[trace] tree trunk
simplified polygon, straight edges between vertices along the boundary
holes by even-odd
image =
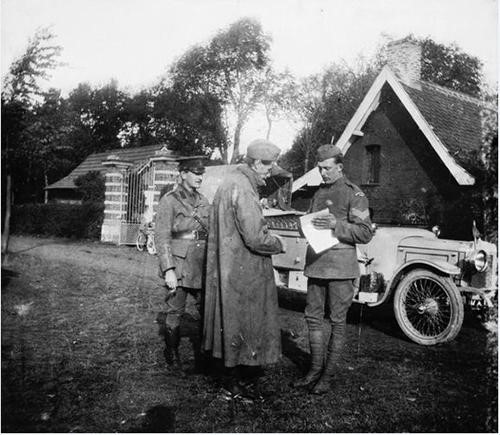
[[[11,207],[11,193],[12,187],[11,174],[7,175],[6,186],[5,212],[4,223],[4,229],[2,235],[1,249],[2,259],[2,266],[5,261],[7,256],[9,240],[10,236],[10,229]]]
[[[270,136],[270,134],[272,126],[272,120],[270,116],[266,113],[267,123],[268,121],[268,126],[266,136],[266,140],[269,140]]]
[[[47,190],[48,184],[48,178],[46,172],[44,175],[45,184],[44,195],[44,203],[47,204],[48,202],[48,188]]]
[[[234,145],[233,152],[231,160],[231,164],[236,164],[240,155],[239,147],[240,145],[240,140],[241,132],[243,125],[241,122],[238,122],[235,129],[234,138]]]

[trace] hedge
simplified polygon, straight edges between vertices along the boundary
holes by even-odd
[[[100,239],[105,206],[101,203],[95,203],[87,202],[82,204],[66,204],[62,203],[32,204],[15,205],[12,210],[11,227],[11,233],[16,234],[33,234],[47,236],[52,236],[85,239]]]

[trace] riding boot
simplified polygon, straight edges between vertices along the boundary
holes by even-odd
[[[171,327],[167,326],[165,333],[165,345],[164,355],[167,363],[169,367],[182,370],[182,367],[179,354],[180,334],[180,327]]]
[[[324,350],[323,337],[322,330],[309,330],[309,339],[311,355],[311,365],[309,370],[307,374],[293,383],[293,387],[305,387],[315,382],[320,378],[323,367],[324,359]]]
[[[346,325],[345,324],[333,324],[330,338],[328,346],[328,353],[325,366],[323,373],[316,384],[312,389],[311,392],[319,395],[324,394],[330,390],[330,383],[334,373],[335,373],[344,345],[345,339],[345,333]]]

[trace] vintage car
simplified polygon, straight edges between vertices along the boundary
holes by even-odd
[[[445,240],[438,237],[438,232],[416,227],[401,227],[379,226],[375,231],[373,239],[367,245],[358,245],[358,259],[360,266],[360,276],[354,301],[372,307],[392,302],[396,319],[403,332],[412,340],[420,344],[429,345],[446,342],[455,338],[462,326],[465,306],[480,309],[490,307],[497,292],[497,251],[495,245],[480,240],[470,241]],[[286,291],[307,292],[307,279],[303,274],[307,244],[300,228],[299,218],[303,213],[291,209],[291,175],[283,171],[278,171],[268,180],[267,187],[261,191],[264,212],[269,230],[283,236],[287,246],[286,253],[273,256],[276,284]],[[208,166],[201,189],[211,202],[215,192],[226,172],[232,170],[233,166]]]
[[[429,345],[446,342],[455,338],[462,326],[464,315],[464,304],[476,309],[490,307],[496,294],[496,276],[497,254],[495,245],[479,240],[469,242],[439,239],[437,233],[416,227],[382,227],[375,228],[374,238],[367,244],[357,246],[361,274],[353,301],[373,307],[392,301],[395,316],[401,329],[407,337],[420,344]],[[287,253],[273,256],[273,264],[277,272],[278,286],[295,291],[306,291],[307,278],[302,274],[307,243],[300,231],[299,213],[271,211],[266,211],[269,228],[286,239]]]

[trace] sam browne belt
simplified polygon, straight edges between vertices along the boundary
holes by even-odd
[[[172,232],[172,239],[197,240],[207,240],[208,236],[207,232],[202,230],[193,230],[191,231],[186,231]]]

